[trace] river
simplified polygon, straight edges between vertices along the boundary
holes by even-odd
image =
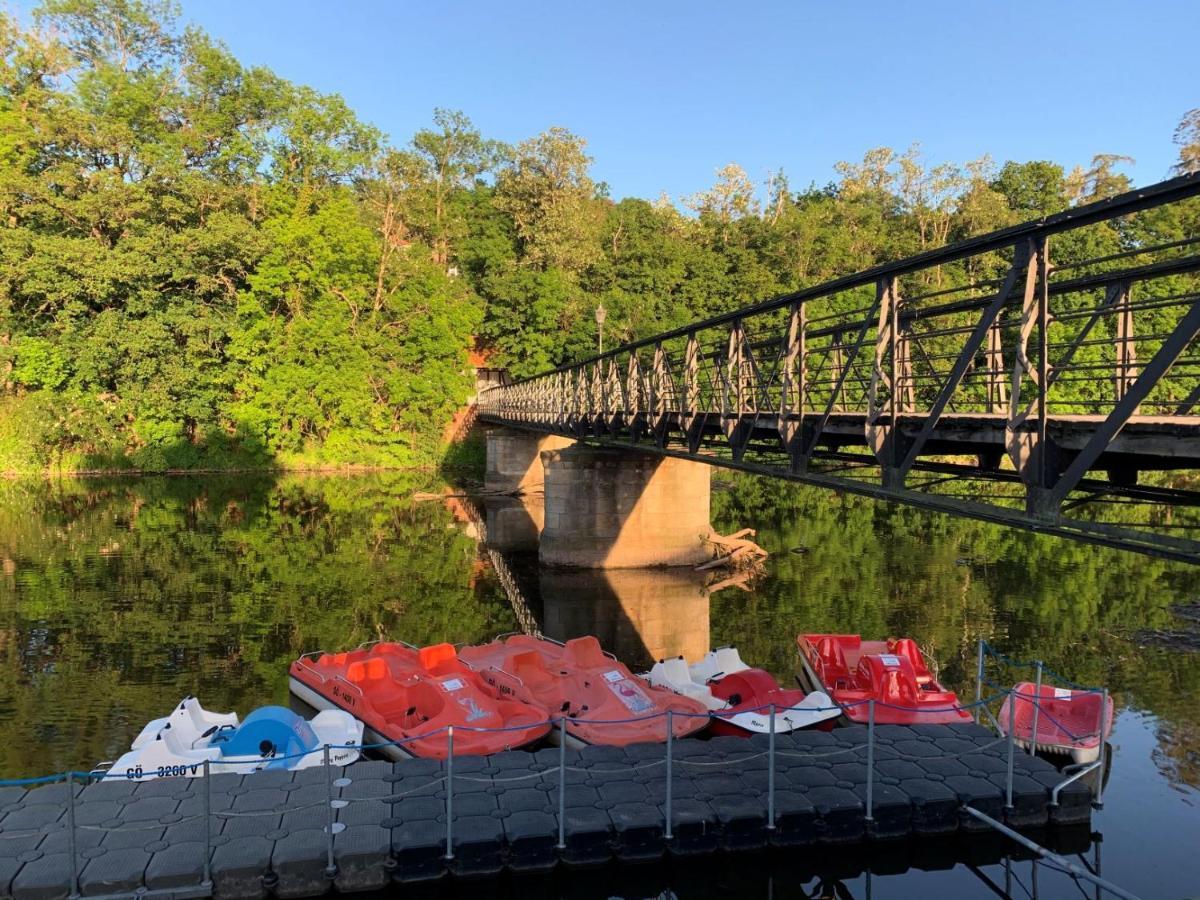
[[[718,576],[683,571],[572,573],[540,571],[529,552],[504,553],[501,562],[515,570],[527,607],[516,609],[477,537],[481,531],[470,502],[415,500],[414,493],[444,490],[434,476],[407,472],[347,476],[217,476],[0,481],[0,777],[20,777],[84,767],[118,756],[141,726],[190,692],[219,711],[287,701],[287,664],[302,651],[343,648],[386,635],[416,643],[478,641],[533,621],[557,638],[592,632],[632,666],[669,652],[697,655],[712,646],[734,643],[747,661],[790,681],[795,667],[794,636],[803,630],[915,636],[963,698],[973,696],[976,641],[982,637],[1013,658],[1038,658],[1072,681],[1110,687],[1118,709],[1105,807],[1093,817],[1105,877],[1144,897],[1187,897],[1200,891],[1200,653],[1182,646],[1200,626],[1172,610],[1196,610],[1200,573],[1186,566],[750,476],[722,474],[714,477],[713,524],[724,533],[749,525],[771,555],[757,576],[721,587]],[[792,896],[987,897],[1009,882],[1013,895],[1056,897],[1078,897],[1077,884],[1045,864],[929,866],[894,858],[870,875],[816,867],[785,885]],[[715,882],[647,873],[611,875],[598,896],[705,895]],[[775,876],[742,877],[736,866],[720,876],[729,892],[764,898],[784,887]],[[500,513],[521,520],[522,509],[477,502],[495,544]],[[1012,683],[1017,675],[997,669],[991,676]],[[1164,633],[1182,633],[1183,641],[1162,641]]]

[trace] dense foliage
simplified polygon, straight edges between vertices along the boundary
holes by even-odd
[[[781,172],[772,175],[763,194],[736,164],[720,169],[716,186],[685,200],[685,213],[668,200],[612,199],[592,177],[584,140],[558,127],[511,147],[484,138],[462,113],[443,110],[403,148],[390,147],[377,130],[361,122],[342,100],[240,64],[225,47],[197,29],[177,27],[171,6],[159,0],[45,0],[28,27],[0,12],[0,469],[136,467],[149,470],[243,465],[408,464],[432,459],[443,427],[470,391],[466,352],[475,344],[520,376],[589,352],[596,344],[594,309],[603,303],[608,341],[622,341],[939,244],[1123,190],[1122,157],[1099,155],[1087,171],[1043,162],[925,166],[918,151],[869,150],[861,162],[839,164],[835,182],[795,191]],[[1200,166],[1200,111],[1191,111],[1176,132],[1182,171]],[[1158,222],[1155,237],[1184,234],[1183,222]],[[1101,250],[1126,238],[1113,232],[1095,239]]]

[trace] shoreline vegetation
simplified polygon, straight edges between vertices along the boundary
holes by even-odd
[[[435,108],[430,125],[396,141],[360,119],[341,97],[287,81],[265,68],[242,65],[220,41],[180,21],[171,0],[45,0],[26,17],[0,11],[0,471],[125,472],[388,468],[447,464],[460,452],[441,443],[444,429],[472,392],[472,361],[523,377],[593,353],[598,306],[606,311],[604,343],[614,346],[878,264],[1126,191],[1128,157],[1106,152],[1073,169],[1049,160],[932,162],[915,145],[904,151],[878,146],[826,173],[751,175],[734,162],[716,169],[716,184],[689,197],[617,198],[593,177],[586,139],[558,126],[511,145],[483,136],[463,112]],[[1056,241],[1055,259],[1092,258],[1200,234],[1200,203],[1190,202],[1086,229]],[[1179,172],[1200,170],[1200,109],[1185,112],[1176,133]],[[927,273],[935,290],[990,278],[1004,267],[1000,259]],[[1088,400],[1097,387],[1079,384],[1063,401]],[[1137,326],[1155,333],[1153,313]],[[1101,352],[1098,340],[1076,358]]]

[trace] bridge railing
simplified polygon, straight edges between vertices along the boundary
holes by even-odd
[[[813,479],[836,469],[837,477],[872,483],[899,499],[908,499],[912,471],[956,465],[953,458],[974,457],[972,468],[1024,487],[997,500],[1041,525],[1060,522],[1063,504],[1096,493],[1085,477],[1096,468],[1109,472],[1105,490],[1136,487],[1138,469],[1200,467],[1200,355],[1195,344],[1200,317],[1200,175],[1191,175],[878,267],[663,333],[491,392],[484,412],[493,420]],[[1138,443],[1119,436],[1132,420],[1144,426]]]

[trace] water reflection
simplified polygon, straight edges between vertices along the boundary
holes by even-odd
[[[647,668],[657,659],[680,655],[696,660],[710,649],[710,605],[707,575],[686,568],[616,570],[596,572],[545,569],[541,571],[542,630],[548,636],[562,640],[582,634],[595,634],[604,646],[637,671]]]
[[[190,691],[212,708],[242,710],[287,699],[286,664],[302,651],[349,646],[384,634],[416,643],[474,641],[520,627],[495,565],[476,540],[484,532],[527,601],[521,621],[560,639],[591,632],[635,667],[665,655],[697,656],[714,644],[736,643],[746,659],[790,680],[794,664],[793,635],[804,629],[915,636],[942,663],[941,677],[971,694],[975,641],[982,636],[1013,656],[1039,658],[1074,681],[1111,686],[1120,712],[1113,741],[1119,758],[1098,825],[1105,833],[1106,866],[1115,881],[1146,896],[1182,895],[1200,881],[1183,836],[1200,832],[1200,661],[1195,653],[1137,643],[1138,631],[1185,629],[1170,609],[1200,595],[1197,570],[1147,558],[759,479],[725,476],[713,498],[714,526],[725,533],[751,525],[772,557],[751,591],[721,590],[693,571],[542,572],[536,564],[537,503],[487,498],[480,513],[468,501],[416,502],[414,493],[444,488],[426,476],[392,473],[353,477],[213,477],[0,482],[0,772],[7,776],[35,775],[115,757],[142,724]],[[939,896],[983,896],[978,879],[938,873]],[[905,896],[923,883],[927,873],[909,870],[891,896]],[[845,875],[848,895],[863,896],[862,869]],[[704,893],[669,881],[681,897]]]

